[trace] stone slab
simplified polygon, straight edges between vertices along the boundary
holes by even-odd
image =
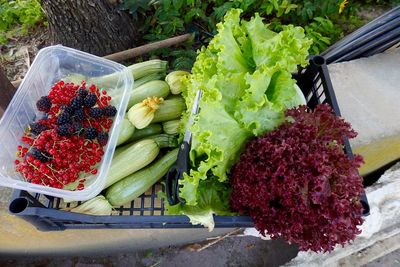
[[[396,159],[400,158],[400,114],[399,110],[400,88],[400,48],[366,58],[362,58],[346,62],[332,64],[328,65],[329,72],[341,112],[343,117],[352,124],[353,128],[358,132],[358,136],[350,141],[354,151],[364,156],[366,163],[360,170],[361,174],[366,174]]]

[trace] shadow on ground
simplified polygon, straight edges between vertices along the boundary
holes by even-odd
[[[298,251],[296,246],[289,245],[280,240],[270,241],[265,241],[255,237],[248,236],[244,237],[238,236],[230,236],[219,242],[208,247],[204,246],[208,243],[200,243],[192,244],[180,247],[171,247],[145,251],[128,253],[124,253],[109,255],[92,255],[75,257],[71,256],[65,257],[53,257],[49,256],[37,257],[19,257],[4,255],[0,256],[0,266],[5,267],[21,267],[25,266],[34,267],[96,267],[151,266],[197,267],[240,266],[258,266],[275,267],[285,263],[296,256]]]

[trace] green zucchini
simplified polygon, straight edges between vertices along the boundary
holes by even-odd
[[[148,97],[154,97],[152,96],[164,98],[168,96],[170,92],[170,89],[168,85],[165,81],[158,80],[154,80],[146,83],[132,90],[130,94],[130,97],[128,105],[128,109],[134,105],[141,102]]]
[[[129,142],[131,142],[145,138],[145,137],[154,135],[159,134],[162,132],[162,126],[158,124],[151,124],[146,127],[142,129],[135,129],[135,131],[128,141]]]
[[[113,206],[120,206],[125,204],[133,200],[141,195],[145,192],[154,184],[166,174],[171,166],[177,159],[178,149],[174,149],[150,165],[145,168],[126,177],[118,182],[114,184],[106,190],[105,196],[109,203]]]
[[[127,68],[132,75],[134,80],[136,80],[146,76],[146,75],[150,75],[156,73],[166,73],[167,66],[167,62],[157,59],[153,59],[155,60],[151,60],[139,63],[134,64],[127,67]],[[92,83],[99,87],[108,88],[117,86],[123,72],[115,72],[115,73],[93,78],[88,81],[88,84]]]
[[[117,141],[117,146],[118,146],[126,142],[134,134],[135,128],[130,122],[128,119],[124,118],[122,122],[121,128]]]
[[[160,104],[158,109],[155,111],[154,116],[152,123],[156,122],[160,122],[172,120],[180,118],[183,112],[186,108],[185,102],[183,98],[181,97],[174,97],[170,99],[167,99]]]
[[[128,143],[126,144],[125,144],[116,148],[114,152],[113,157],[114,158],[118,155],[123,151],[130,147],[132,144],[133,143]]]
[[[151,81],[158,80],[163,80],[165,76],[165,73],[161,72],[156,72],[158,73],[152,73],[134,81],[134,85],[133,88],[136,88],[142,85]]]
[[[176,146],[176,138],[164,134],[157,137],[153,137],[149,139],[144,139],[132,144],[127,148],[119,152],[113,157],[109,171],[107,176],[106,183],[104,188],[106,188],[130,174],[131,174],[141,169],[151,163],[157,156],[159,154],[160,148],[165,147],[171,147]]]
[[[163,131],[168,134],[177,134],[179,129],[180,124],[180,120],[179,119],[177,120],[173,120],[162,122]]]

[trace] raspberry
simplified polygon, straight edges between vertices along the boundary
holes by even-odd
[[[68,113],[64,112],[62,112],[57,118],[57,123],[58,125],[62,125],[70,122],[70,115]]]
[[[74,96],[76,97],[73,97],[71,101],[70,106],[73,110],[79,109],[83,106],[84,102],[84,99],[83,98],[79,96]]]
[[[97,96],[95,94],[91,93],[92,94],[88,94],[84,99],[84,105],[88,107],[92,107],[96,104],[97,100]]]
[[[48,96],[43,96],[37,101],[36,105],[38,110],[44,112],[48,113],[52,105],[51,100]]]
[[[85,132],[85,137],[88,139],[93,139],[97,137],[98,133],[96,129],[97,128],[91,127],[90,127],[86,129]]]
[[[88,95],[88,91],[82,88],[77,91],[77,95],[83,99]]]
[[[95,119],[100,118],[103,114],[103,110],[101,108],[97,107],[93,108],[90,108],[89,112],[89,116]]]
[[[107,144],[109,136],[108,135],[106,132],[102,132],[98,134],[97,139],[99,143],[103,146],[105,146]]]
[[[117,109],[113,106],[109,105],[105,107],[104,107],[103,111],[103,115],[110,117],[114,117],[116,115],[117,111]]]
[[[59,127],[58,126],[57,133],[57,134],[61,136],[70,136],[74,131],[74,130],[71,124],[67,123],[68,124],[64,124]]]
[[[29,157],[29,155],[42,162],[46,162],[50,157],[48,154],[42,151],[41,151],[34,147],[33,146],[27,154]]]
[[[29,126],[31,133],[35,135],[38,135],[43,131],[50,129],[45,125],[35,122],[35,123],[30,124]]]
[[[77,109],[76,111],[75,109],[74,116],[74,120],[77,122],[83,122],[85,118],[85,114],[83,109]]]

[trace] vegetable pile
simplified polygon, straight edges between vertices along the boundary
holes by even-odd
[[[297,70],[298,65],[304,66],[308,63],[306,59],[311,42],[305,37],[303,29],[299,27],[286,26],[278,33],[269,30],[257,14],[250,21],[240,20],[241,9],[231,9],[224,18],[224,22],[218,24],[218,34],[212,39],[207,48],[202,48],[192,69],[192,73],[186,80],[187,89],[183,92],[189,112],[198,89],[203,91],[200,102],[200,111],[191,128],[193,135],[191,154],[192,170],[181,181],[180,196],[186,200],[186,205],[167,206],[169,214],[184,214],[190,217],[192,223],[201,223],[213,229],[213,213],[224,215],[230,214],[228,202],[230,187],[228,176],[229,170],[236,161],[246,141],[273,129],[283,122],[285,109],[305,103],[304,96],[297,87],[291,73]],[[189,113],[187,111],[182,120],[184,125],[188,119]],[[180,130],[182,134],[185,128],[183,124]]]
[[[232,209],[242,214],[250,215],[253,219],[256,227],[262,235],[269,234],[273,238],[282,237],[289,242],[299,244],[300,250],[331,251],[336,244],[344,244],[353,239],[361,231],[356,227],[362,224],[362,206],[360,202],[360,198],[363,191],[362,179],[357,170],[362,162],[362,156],[355,156],[352,160],[344,153],[343,146],[345,138],[354,138],[356,134],[347,123],[332,114],[332,109],[327,105],[318,105],[314,111],[309,111],[305,105],[286,111],[288,119],[275,130],[252,140],[246,145],[246,149],[233,169],[231,178],[232,190],[230,201]]]
[[[26,134],[21,139],[26,145],[18,145],[17,159],[15,160],[16,171],[21,173],[28,182],[58,188],[62,188],[68,184],[79,180],[75,189],[80,190],[84,189],[84,178],[89,175],[97,173],[97,165],[101,160],[104,153],[103,148],[108,142],[108,132],[113,122],[112,118],[116,115],[117,111],[115,107],[109,104],[111,98],[106,91],[100,91],[95,85],[87,86],[84,82],[79,85],[58,81],[51,89],[48,95],[40,98],[36,104],[37,109],[45,114],[44,118],[30,124],[27,128]]]

